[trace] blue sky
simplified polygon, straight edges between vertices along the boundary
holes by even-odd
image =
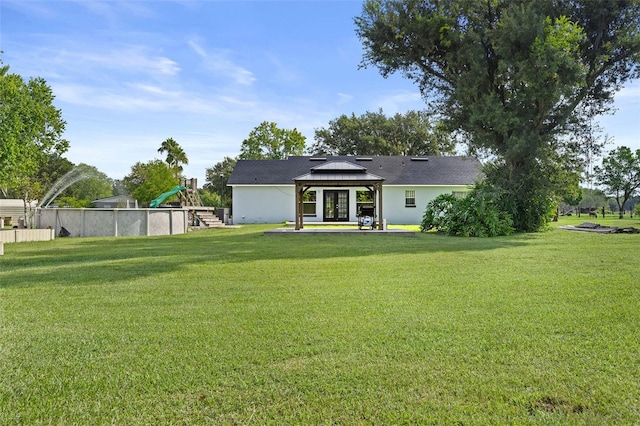
[[[315,129],[328,126],[329,121],[343,114],[361,114],[382,108],[387,115],[425,108],[424,103],[415,84],[397,75],[384,80],[375,69],[357,69],[362,57],[362,46],[355,33],[353,18],[361,13],[361,0],[233,1],[121,1],[80,0],[70,1],[0,0],[0,48],[3,62],[24,77],[39,76],[45,78],[53,90],[67,125],[65,136],[72,145],[66,156],[72,162],[90,164],[115,179],[125,177],[134,163],[163,157],[156,152],[163,140],[172,136],[184,149],[190,161],[184,172],[187,177],[197,177],[201,186],[205,183],[205,170],[228,156],[236,156],[248,133],[263,121],[274,121],[282,128],[300,130],[311,146]],[[601,120],[607,134],[614,138],[614,144],[640,149],[640,82],[634,81],[616,96],[617,114]]]

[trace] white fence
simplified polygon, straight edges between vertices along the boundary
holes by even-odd
[[[0,230],[0,243],[10,243],[34,241],[47,241],[55,239],[55,231],[52,229],[8,229],[6,230]]]

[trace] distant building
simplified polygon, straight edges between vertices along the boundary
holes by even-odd
[[[13,226],[18,225],[20,219],[24,220],[25,216],[25,205],[23,199],[0,199],[0,228],[6,226]],[[35,207],[35,203],[32,203],[31,208]]]
[[[119,195],[95,200],[92,201],[92,205],[96,208],[138,208],[138,201],[130,196],[124,195]]]

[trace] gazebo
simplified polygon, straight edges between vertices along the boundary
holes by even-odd
[[[311,187],[364,187],[373,193],[373,198],[379,220],[377,226],[380,230],[380,221],[382,218],[382,184],[384,180],[382,177],[369,173],[365,167],[346,161],[334,161],[311,168],[309,173],[294,178],[295,188],[296,221],[295,228],[297,230],[303,229],[304,225],[303,221],[304,215],[304,195]]]

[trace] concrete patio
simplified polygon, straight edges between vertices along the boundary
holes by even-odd
[[[374,236],[387,235],[397,235],[402,236],[413,237],[417,234],[410,230],[395,228],[389,228],[382,230],[376,229],[372,230],[368,228],[359,230],[357,223],[348,223],[338,227],[323,223],[316,223],[309,225],[302,229],[296,230],[294,226],[289,226],[265,231],[264,235],[270,236],[279,235],[289,235],[293,234],[298,235],[330,234],[339,235],[370,235]]]

